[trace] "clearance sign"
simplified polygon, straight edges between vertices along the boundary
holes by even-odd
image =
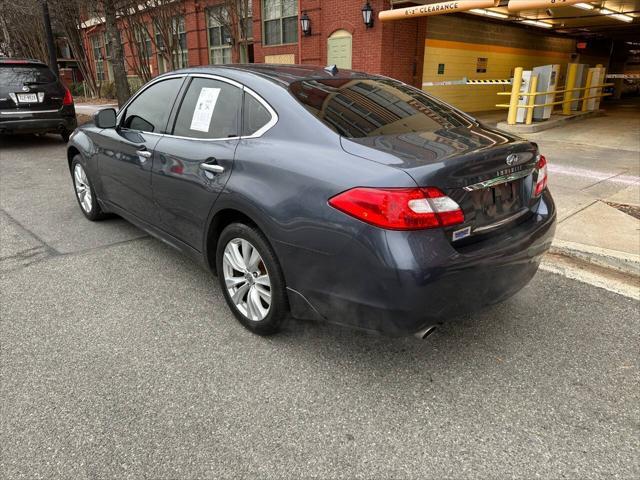
[[[500,1],[494,0],[460,0],[456,1],[447,1],[411,7],[382,11],[378,14],[381,21],[397,20],[422,16],[439,15],[449,13],[465,11],[478,8],[488,8],[497,6]]]
[[[473,9],[479,9],[496,7],[500,4],[500,0],[456,0],[450,1],[431,3],[425,5],[381,11],[378,18],[382,21],[398,20],[423,16],[438,15],[450,13],[467,11]],[[572,5],[580,2],[583,0],[508,0],[508,11],[516,11],[541,8],[552,8]]]

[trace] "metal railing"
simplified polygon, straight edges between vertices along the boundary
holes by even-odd
[[[569,64],[567,74],[567,85],[572,87],[537,93],[538,75],[531,75],[528,92],[521,92],[524,68],[520,67],[515,68],[511,92],[498,92],[497,95],[511,96],[509,104],[497,104],[496,107],[509,109],[507,121],[508,125],[516,125],[519,109],[526,109],[525,124],[530,125],[533,121],[534,108],[562,105],[562,115],[568,115],[572,114],[571,103],[582,101],[581,112],[589,111],[589,100],[612,95],[611,93],[603,93],[603,88],[614,85],[613,83],[593,83],[593,71],[589,70],[586,81],[585,87],[574,87],[577,74],[577,64]],[[564,95],[562,100],[536,104],[536,96],[557,95]],[[520,105],[520,97],[527,97],[527,105]],[[586,95],[575,97],[572,92],[585,92]],[[596,95],[587,94],[592,89],[596,89]]]

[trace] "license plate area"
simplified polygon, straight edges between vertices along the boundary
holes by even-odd
[[[21,94],[17,94],[17,96],[19,103],[38,103],[38,99],[37,94],[33,93],[26,94],[22,93]]]
[[[496,221],[520,211],[524,205],[523,185],[522,178],[518,180],[504,183],[472,192],[471,194],[476,216],[476,225],[479,226]]]

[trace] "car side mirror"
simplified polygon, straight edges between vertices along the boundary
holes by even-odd
[[[112,108],[104,108],[94,113],[93,117],[95,125],[99,128],[116,128],[116,110]]]

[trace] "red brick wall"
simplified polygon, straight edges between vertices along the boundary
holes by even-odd
[[[382,74],[419,86],[421,82],[424,47],[424,38],[426,31],[426,19],[422,18],[384,23],[377,21],[377,13],[381,10],[390,8],[390,0],[371,0],[371,5],[374,10],[374,27],[367,29],[364,24],[361,11],[364,1],[360,0],[300,0],[300,13],[305,12],[310,17],[312,33],[308,38],[299,34],[299,44],[276,46],[262,46],[262,25],[260,11],[261,0],[254,0],[254,49],[256,62],[263,62],[266,55],[295,54],[296,63],[320,65],[327,65],[327,42],[330,35],[338,30],[346,30],[352,34],[352,69]]]
[[[370,0],[374,13],[374,27],[367,30],[363,22],[361,10],[365,0],[299,0],[299,13],[306,12],[311,19],[312,35],[305,38],[299,31],[298,43],[286,45],[266,46],[262,44],[262,29],[261,0],[253,0],[254,62],[263,63],[266,55],[294,54],[296,63],[319,65],[327,65],[327,40],[334,31],[344,29],[352,34],[352,69],[386,75],[419,86],[422,78],[422,68],[427,20],[422,18],[382,23],[376,19],[379,11],[390,8],[390,0]],[[184,0],[189,66],[205,65],[209,63],[208,43],[206,23],[206,8],[218,4],[223,0]],[[151,63],[154,75],[158,73],[157,56],[154,48]],[[126,35],[123,35],[126,56],[131,60],[131,51],[128,45]],[[99,25],[90,30],[92,34],[103,31],[103,26]],[[85,34],[85,43],[91,53],[89,40]],[[238,61],[237,52],[234,48],[233,61]],[[130,68],[128,74],[134,75]]]

